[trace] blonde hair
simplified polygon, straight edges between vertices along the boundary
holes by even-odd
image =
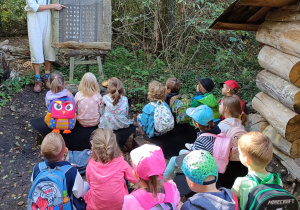
[[[65,82],[64,77],[62,73],[58,71],[54,71],[56,72],[51,73],[50,78],[50,89],[53,93],[57,93],[62,91],[63,89],[64,91]]]
[[[165,101],[166,97],[166,90],[165,86],[161,83],[156,81],[152,81],[149,85],[148,90],[148,99],[151,101],[156,101],[160,100]]]
[[[107,91],[111,96],[113,100],[113,104],[114,106],[117,105],[122,96],[126,95],[125,94],[125,90],[123,86],[121,81],[117,78],[115,77],[111,77],[113,78],[109,79],[107,87]]]
[[[179,80],[178,81],[175,77],[171,77],[173,78],[169,78],[166,82],[166,86],[168,90],[169,88],[171,91],[171,93],[177,93],[179,92],[181,88],[181,84]]]
[[[41,150],[42,154],[48,162],[57,162],[61,160],[64,155],[65,149],[65,143],[63,138],[62,135],[54,132],[50,132],[52,133],[47,134],[43,140],[41,146]]]
[[[90,72],[86,72],[88,73],[85,73],[80,82],[78,89],[78,91],[81,91],[84,96],[89,97],[93,96],[95,93],[99,93],[100,92],[99,83],[98,83],[96,78],[94,74]]]
[[[244,113],[243,114],[241,102],[238,96],[234,95],[232,96],[224,96],[222,100],[223,105],[223,109],[227,108],[230,114],[233,118],[239,118],[241,114],[241,120],[243,125],[247,124],[248,120],[248,116]]]
[[[92,147],[92,154],[91,158],[98,162],[105,164],[117,157],[120,157],[122,154],[120,149],[117,143],[115,135],[111,129],[104,128],[104,129],[99,128],[94,131],[93,131],[91,135]]]
[[[253,163],[257,166],[264,167],[271,161],[273,154],[273,145],[269,138],[264,134],[259,132],[250,132],[241,136],[238,142],[238,146],[239,146],[241,152],[250,158]]]

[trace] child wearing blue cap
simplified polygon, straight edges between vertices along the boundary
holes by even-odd
[[[211,108],[206,105],[201,105],[195,108],[188,108],[186,112],[186,114],[192,118],[192,123],[193,121],[194,126],[200,130],[200,132],[198,132],[196,141],[192,144],[187,144],[185,145],[188,150],[184,149],[180,150],[179,155],[187,154],[191,151],[196,150],[203,149],[211,153],[212,155],[214,142],[216,137],[215,136],[211,136],[208,134],[213,134],[217,135],[221,132],[218,126],[214,125],[213,116],[213,112]],[[175,170],[176,166],[176,162],[175,161],[177,157],[175,156],[170,159],[170,160],[167,167],[166,168],[164,174],[164,178],[167,178],[171,176]]]
[[[216,189],[216,182],[218,178],[218,172],[217,165],[214,159],[210,153],[204,150],[197,150],[191,152],[183,159],[182,163],[181,168],[186,178],[189,188],[193,191],[197,193],[191,197],[182,205],[181,210],[194,210],[198,209],[221,210],[233,210],[238,209],[238,199],[228,188],[224,188]]]

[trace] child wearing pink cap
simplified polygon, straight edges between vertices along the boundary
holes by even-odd
[[[139,188],[137,189],[129,195],[126,195],[124,198],[123,210],[139,210],[150,209],[154,207],[165,209],[166,206],[172,205],[173,209],[176,209],[176,206],[178,206],[180,201],[180,195],[175,183],[172,181],[162,182],[163,177],[163,173],[165,169],[166,165],[164,155],[161,148],[157,146],[153,145],[146,144],[133,150],[132,150],[130,154],[135,176],[140,179]]]
[[[231,96],[235,95],[240,99],[241,103],[243,112],[244,112],[245,102],[245,101],[241,99],[240,98],[237,94],[239,90],[239,84],[234,80],[228,80],[223,83],[221,83],[222,93],[223,96]],[[221,120],[223,120],[225,119],[223,115],[220,112],[221,116]],[[220,99],[219,104],[223,103],[222,102],[222,99]]]

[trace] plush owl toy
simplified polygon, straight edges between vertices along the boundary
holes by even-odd
[[[75,127],[76,119],[76,112],[75,105],[72,99],[68,97],[64,97],[64,98],[55,99],[50,103],[49,108],[47,114],[45,118],[45,121],[49,128],[54,130],[51,132],[55,132],[60,133],[60,130],[64,130],[63,133],[66,134],[71,133],[70,129],[71,130]]]

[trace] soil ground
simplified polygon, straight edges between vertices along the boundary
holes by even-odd
[[[0,209],[26,209],[27,198],[31,185],[30,179],[33,167],[37,163],[42,161],[42,158],[40,154],[40,144],[42,140],[41,136],[30,126],[29,121],[33,118],[37,118],[45,116],[46,109],[44,100],[47,90],[43,89],[41,93],[36,93],[32,92],[33,86],[26,86],[10,100],[10,102],[3,107],[0,107],[0,191]],[[270,164],[267,166],[267,171],[279,173],[284,183],[284,187],[290,192],[292,189],[292,179],[282,164],[274,157]],[[16,67],[18,63],[22,73],[26,72],[32,68],[28,64],[27,60],[18,60],[11,63],[11,69]],[[10,45],[22,47],[26,44],[26,37],[18,37],[16,38],[9,38],[10,42]],[[299,183],[294,193],[300,200],[300,188]],[[0,38],[0,42],[4,40]]]

